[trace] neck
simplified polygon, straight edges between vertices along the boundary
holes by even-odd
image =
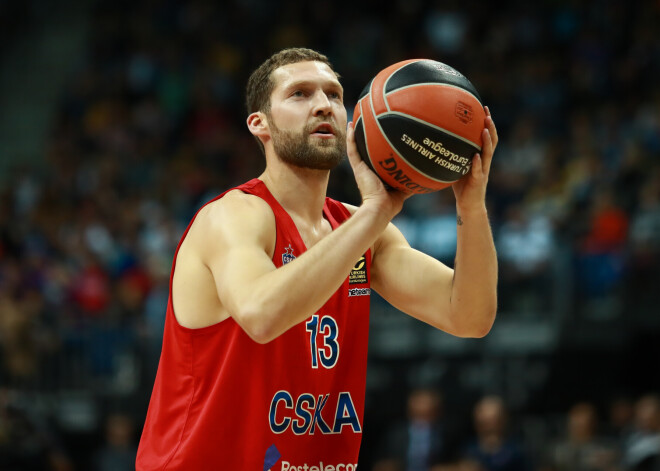
[[[298,167],[281,162],[269,162],[265,171],[259,178],[264,182],[269,190],[286,211],[313,224],[323,218],[323,210],[329,177],[329,170],[318,170]]]

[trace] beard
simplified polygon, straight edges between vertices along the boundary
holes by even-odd
[[[335,139],[316,139],[311,136],[311,132],[318,126],[321,121],[308,124],[299,132],[281,130],[274,123],[271,116],[270,121],[271,136],[275,152],[282,161],[298,167],[321,170],[332,170],[341,162],[346,154],[346,134],[344,130],[333,128]]]

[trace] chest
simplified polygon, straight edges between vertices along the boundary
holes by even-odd
[[[302,219],[292,215],[291,219],[293,224],[290,233],[295,238],[296,234],[300,239],[304,247],[308,249],[314,246],[322,239],[331,233],[333,229],[330,222],[324,218],[314,223]]]

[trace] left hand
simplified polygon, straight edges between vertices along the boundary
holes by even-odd
[[[486,105],[485,110],[486,114],[485,123],[485,127],[482,132],[482,152],[474,155],[470,172],[465,176],[452,185],[456,200],[457,207],[466,210],[483,208],[485,204],[486,188],[493,155],[498,142],[498,137],[496,128],[489,109]]]

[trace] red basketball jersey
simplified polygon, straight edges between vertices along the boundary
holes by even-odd
[[[161,357],[137,457],[137,471],[156,470],[303,471],[346,471],[356,469],[362,434],[369,316],[371,255],[368,251],[355,265],[342,285],[318,312],[267,344],[259,344],[250,339],[232,318],[204,328],[188,329],[179,324],[174,315],[172,300],[172,274]],[[241,191],[261,197],[271,206],[276,222],[276,244],[272,262],[278,267],[295,260],[306,248],[292,220],[260,180],[256,179],[237,187]],[[323,213],[334,229],[350,216],[345,206],[327,197]],[[303,296],[294,289],[281,296]]]

